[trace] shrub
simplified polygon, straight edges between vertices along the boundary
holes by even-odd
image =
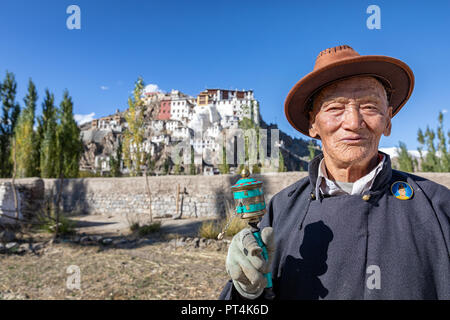
[[[138,230],[138,234],[142,237],[152,233],[158,232],[159,231],[161,226],[161,222],[159,221],[146,225],[140,226]]]
[[[158,222],[154,222],[149,224],[141,225],[137,222],[130,224],[130,229],[131,231],[136,233],[140,236],[142,237],[152,233],[154,233],[159,231],[161,226],[161,222],[159,220]]]
[[[216,239],[219,234],[223,229],[228,221],[228,219],[221,219],[219,220],[211,221],[207,221],[203,222],[199,229],[198,234],[199,237],[211,239]],[[247,226],[247,222],[239,217],[233,216],[231,221],[225,233],[225,236],[232,237],[240,231]]]
[[[199,229],[198,233],[199,237],[203,238],[212,239],[217,239],[218,234],[222,231],[223,224],[224,225],[222,220],[218,220],[220,221],[207,221],[203,222]]]
[[[56,215],[52,209],[50,215],[38,215],[38,224],[41,230],[51,233],[56,233]],[[75,233],[75,222],[69,219],[62,214],[59,215],[58,232],[59,235],[70,235]]]

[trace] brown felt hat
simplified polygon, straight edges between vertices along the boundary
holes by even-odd
[[[399,111],[409,98],[414,88],[414,75],[411,69],[403,62],[399,60],[388,56],[368,55],[360,55],[348,45],[343,45],[324,50],[317,56],[313,71],[308,74],[298,81],[290,91],[285,101],[285,115],[292,126],[297,130],[308,136],[309,136],[309,118],[308,113],[312,108],[313,96],[326,86],[336,81],[355,76],[372,76],[378,79],[384,86],[386,90],[389,106],[393,107],[393,116],[399,112]]]

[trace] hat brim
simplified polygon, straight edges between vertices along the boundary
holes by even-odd
[[[286,118],[295,129],[308,136],[309,136],[309,124],[308,109],[311,104],[311,97],[321,89],[334,82],[346,78],[359,75],[364,76],[372,76],[376,77],[382,81],[384,85],[390,87],[391,92],[388,105],[393,107],[393,111],[392,116],[396,115],[410,97],[414,87],[414,75],[411,69],[403,62],[395,58],[384,56],[373,56],[367,55],[347,59],[336,62],[314,71],[308,74],[295,84],[288,94],[284,106]]]

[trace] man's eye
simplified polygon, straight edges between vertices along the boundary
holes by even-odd
[[[328,107],[327,110],[328,111],[339,111],[344,109],[344,106],[340,105],[332,105]]]

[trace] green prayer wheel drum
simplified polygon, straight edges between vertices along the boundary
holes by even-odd
[[[235,202],[236,214],[240,215],[241,219],[256,220],[262,216],[266,213],[266,206],[262,187],[263,183],[254,179],[249,177],[249,173],[247,169],[244,169],[241,175],[243,177],[235,183],[231,188],[233,192],[234,202]]]

